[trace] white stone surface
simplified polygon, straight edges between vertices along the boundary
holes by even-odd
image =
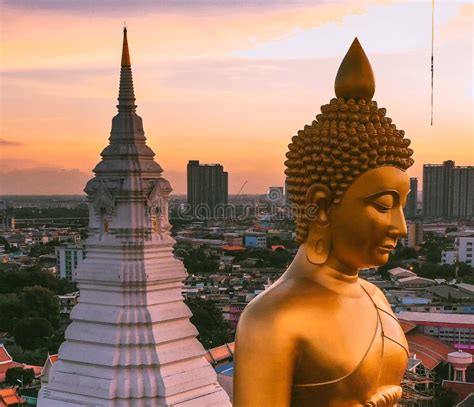
[[[79,266],[74,277],[80,289],[79,303],[72,309],[71,322],[59,351],[59,360],[52,366],[47,385],[40,390],[38,407],[75,407],[82,406],[127,407],[171,406],[189,407],[230,406],[229,398],[217,381],[216,373],[204,357],[205,351],[196,338],[197,330],[189,321],[191,313],[183,301],[181,287],[186,274],[183,264],[173,257],[172,251],[174,242],[169,233],[168,210],[169,183],[162,177],[162,169],[153,159],[154,153],[145,143],[142,121],[135,111],[131,66],[124,65],[121,70],[118,114],[113,118],[110,145],[102,151],[103,160],[93,169],[96,175],[86,186],[90,211],[89,236],[86,242],[87,257]]]

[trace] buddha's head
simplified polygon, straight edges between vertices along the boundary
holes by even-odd
[[[305,244],[307,257],[312,263],[321,264],[328,262],[348,267],[352,269],[381,265],[387,262],[390,251],[395,247],[398,238],[407,235],[403,209],[409,189],[409,178],[406,171],[413,163],[410,142],[386,114],[386,109],[378,107],[372,97],[375,91],[375,82],[371,66],[359,42],[355,39],[339,68],[335,83],[336,97],[328,104],[321,106],[321,111],[311,125],[307,125],[292,138],[287,155],[286,181],[289,198],[295,206],[296,235],[298,243]]]

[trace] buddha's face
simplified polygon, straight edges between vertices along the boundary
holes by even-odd
[[[336,262],[352,269],[356,269],[383,265],[388,261],[389,253],[396,247],[398,238],[405,237],[407,233],[403,210],[409,190],[409,177],[406,172],[392,166],[384,166],[368,171],[356,179],[346,192],[340,204],[330,207],[328,214],[331,231],[331,246],[328,262]]]

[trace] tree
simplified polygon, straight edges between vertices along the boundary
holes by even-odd
[[[0,236],[0,245],[3,245],[5,248],[5,253],[9,253],[10,251],[10,245],[6,238],[4,236]]]
[[[216,261],[209,258],[206,255],[203,251],[198,249],[190,251],[189,254],[184,257],[183,262],[189,274],[210,274],[218,272],[218,265]]]
[[[271,266],[279,268],[283,267],[287,265],[292,261],[293,255],[290,254],[286,251],[282,249],[277,249],[276,251],[271,253],[268,260]]]
[[[228,322],[224,320],[221,311],[217,308],[213,302],[204,300],[200,298],[193,298],[185,301],[193,314],[191,321],[199,331],[198,339],[204,347],[206,349],[210,349],[220,345],[222,345],[232,340],[230,333],[230,326]]]
[[[10,368],[6,371],[5,382],[13,386],[17,386],[21,384],[23,385],[28,385],[32,383],[35,378],[34,370],[30,368],[26,369],[19,367]]]
[[[47,358],[48,350],[47,348],[39,348],[32,350],[23,349],[19,345],[10,343],[5,345],[7,349],[13,360],[19,363],[23,363],[32,365],[43,366]]]
[[[0,295],[0,331],[5,332],[12,333],[13,328],[20,318],[21,319],[24,315],[24,307],[17,295],[12,293],[13,294],[6,294]]]
[[[451,389],[447,388],[449,389],[441,389],[437,392],[436,399],[437,403],[436,405],[440,407],[453,407],[457,398],[457,394]]]
[[[13,334],[16,343],[25,349],[29,349],[31,350],[35,348],[35,344],[37,339],[51,336],[53,332],[53,328],[51,324],[47,319],[43,318],[35,318],[27,317],[20,320],[15,326],[13,330]]]
[[[59,324],[59,304],[58,299],[53,292],[46,288],[35,286],[33,287],[25,287],[21,292],[19,296],[21,302],[25,308],[27,316],[43,318],[48,320],[54,328],[57,328]]]

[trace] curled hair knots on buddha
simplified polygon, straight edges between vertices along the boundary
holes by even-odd
[[[307,125],[294,136],[288,147],[285,173],[288,197],[294,203],[297,240],[299,244],[304,243],[307,237],[309,220],[306,212],[306,194],[310,186],[317,183],[327,186],[331,193],[332,204],[338,205],[347,189],[357,177],[373,168],[390,165],[405,170],[413,164],[413,150],[409,148],[410,140],[404,137],[404,131],[397,129],[391,118],[386,116],[386,109],[377,107],[377,102],[370,100],[375,90],[375,84],[370,64],[356,38],[339,68],[336,80],[336,98],[321,107],[321,111],[311,125]],[[356,69],[369,70],[373,77],[366,80],[369,74],[362,72],[347,84],[347,78]],[[355,99],[352,95],[360,97]]]

